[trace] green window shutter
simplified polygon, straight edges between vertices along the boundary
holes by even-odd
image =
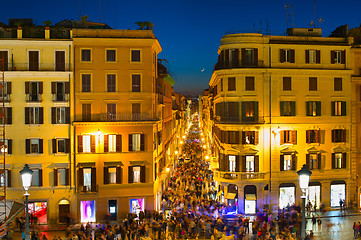
[[[293,101],[291,103],[291,116],[296,116],[296,103],[297,102]]]
[[[346,116],[346,102],[344,101],[342,102],[341,103],[341,114],[342,116]]]
[[[321,103],[322,102],[318,101],[316,103],[316,112],[317,116],[321,116]]]
[[[280,116],[284,116],[284,103],[282,100],[280,103]]]
[[[335,116],[335,102],[333,101],[331,101],[331,115],[334,116]]]

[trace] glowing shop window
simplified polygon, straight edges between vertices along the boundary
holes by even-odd
[[[80,204],[81,218],[81,222],[94,222],[96,221],[95,216],[95,202],[94,200],[92,201],[81,201]]]
[[[345,194],[345,184],[340,184],[336,185],[331,185],[331,207],[339,207],[340,205],[340,200],[344,200],[346,199]]]
[[[288,206],[288,205],[291,206],[295,203],[295,188],[293,187],[280,187],[279,190],[279,208],[282,209]]]

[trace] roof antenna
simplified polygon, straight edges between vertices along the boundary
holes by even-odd
[[[319,26],[316,26],[317,21],[316,18],[316,0],[314,0],[314,14],[313,21],[314,25],[313,23],[314,28]]]

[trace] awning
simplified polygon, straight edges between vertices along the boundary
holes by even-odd
[[[256,195],[254,194],[245,194],[246,201],[247,200],[257,200]]]
[[[217,193],[217,197],[222,196],[220,195],[224,192],[222,190]]]
[[[234,199],[236,195],[236,193],[227,193],[225,197],[227,199]]]

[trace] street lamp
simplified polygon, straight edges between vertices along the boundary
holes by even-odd
[[[302,201],[302,220],[301,235],[301,239],[305,239],[305,235],[306,231],[305,226],[305,206],[306,196],[306,192],[308,188],[309,182],[310,177],[312,173],[308,168],[306,164],[304,164],[302,168],[297,173],[299,176],[299,184],[302,191],[302,197],[301,195]]]
[[[25,235],[25,240],[30,240],[29,227],[29,223],[28,202],[28,198],[29,194],[28,191],[31,185],[33,171],[29,168],[28,164],[25,164],[24,168],[20,171],[20,172],[22,179],[22,184],[26,192],[25,193],[25,198],[26,216]]]

